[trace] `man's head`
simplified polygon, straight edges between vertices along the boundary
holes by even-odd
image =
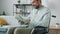
[[[34,8],[38,8],[42,5],[41,0],[32,0],[32,5]]]

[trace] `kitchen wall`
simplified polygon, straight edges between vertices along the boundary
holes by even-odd
[[[1,13],[1,3],[0,4],[0,15]],[[1,0],[0,1],[1,2]]]
[[[0,0],[1,2],[1,10],[2,12],[5,11],[7,15],[12,15],[13,13],[12,14],[13,10],[13,3],[16,3],[16,0]]]
[[[12,17],[13,13],[13,4],[17,4],[17,0],[0,0],[1,2],[0,1],[1,5],[0,3],[1,7],[0,5],[1,8],[0,8],[2,12],[5,11],[7,15],[11,15]],[[28,0],[23,0],[25,1],[21,0],[21,5],[22,3],[26,3],[26,1]],[[27,2],[28,4],[29,2],[30,1]]]
[[[60,0],[41,0],[44,2],[42,4],[51,9],[51,11],[52,15],[56,15],[56,18],[50,17],[52,18],[51,21],[51,25],[56,25],[56,23],[60,23],[60,1],[59,3]],[[4,11],[7,13],[5,14],[12,16],[13,14],[13,4],[16,4],[17,2],[17,0],[0,0],[0,4],[1,2],[0,7],[1,7],[0,10],[0,14],[2,10],[2,13]],[[21,0],[22,2],[20,3],[26,3],[26,2],[27,1],[27,3],[30,3],[29,0],[25,0],[23,0],[25,1]]]
[[[56,25],[56,23],[59,23],[60,25],[60,0],[46,0],[45,2],[47,7],[51,9],[51,14],[56,16],[56,18],[53,18],[52,16],[51,21],[51,25]]]

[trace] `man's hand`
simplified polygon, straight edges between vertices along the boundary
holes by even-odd
[[[30,20],[28,19],[26,20],[27,24],[30,24]]]
[[[19,22],[21,25],[25,23],[24,22],[20,20],[19,21]]]

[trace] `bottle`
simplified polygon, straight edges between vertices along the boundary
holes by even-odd
[[[3,11],[3,15],[6,15],[5,12],[6,11]]]
[[[19,3],[20,3],[20,0],[16,1]]]

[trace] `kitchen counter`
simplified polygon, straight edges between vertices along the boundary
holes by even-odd
[[[60,26],[50,26],[49,28],[49,32],[52,34],[60,34]]]
[[[50,26],[49,29],[60,29],[60,26]]]

